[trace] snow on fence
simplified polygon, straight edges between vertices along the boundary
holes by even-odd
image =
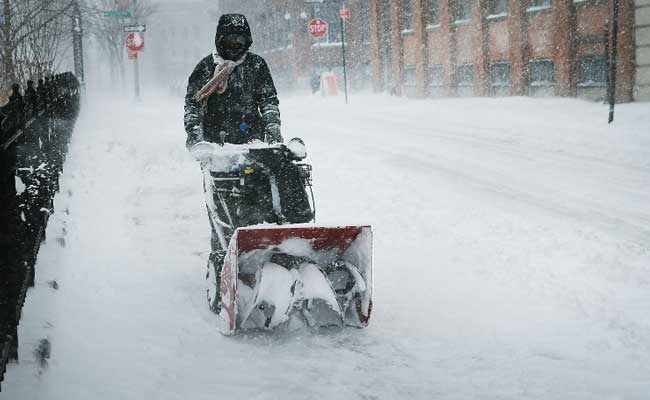
[[[7,363],[18,358],[18,326],[28,286],[34,286],[34,267],[38,251],[44,236],[48,218],[53,208],[53,198],[58,189],[58,178],[62,171],[69,141],[79,109],[80,87],[78,80],[72,73],[68,72],[39,81],[37,88],[29,84],[23,96],[18,85],[15,85],[9,103],[0,108],[0,391]]]

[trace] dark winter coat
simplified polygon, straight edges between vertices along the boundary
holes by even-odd
[[[201,126],[203,131],[203,139],[212,142],[220,142],[220,131],[226,132],[225,142],[238,144],[250,142],[255,139],[264,140],[267,127],[280,124],[279,103],[275,86],[268,67],[264,59],[256,54],[249,52],[242,64],[236,67],[231,73],[226,91],[222,94],[215,93],[209,97],[205,108],[192,97],[212,78],[216,66],[213,54],[201,60],[194,70],[189,79],[185,104],[185,129],[188,135],[188,144],[196,142],[195,127]]]
[[[38,95],[36,90],[33,85],[33,81],[28,81],[28,86],[26,90],[25,89],[25,94],[24,98],[28,108],[29,108],[29,116],[35,116],[38,110]]]

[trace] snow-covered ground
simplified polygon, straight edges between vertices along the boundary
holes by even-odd
[[[569,99],[472,99],[415,101],[378,96],[352,97],[348,107],[340,100],[296,96],[282,98],[284,137],[302,136],[307,144],[314,177],[320,223],[370,223],[375,231],[374,315],[369,328],[222,337],[205,301],[204,271],[210,237],[198,168],[183,146],[182,98],[151,98],[141,104],[91,97],[78,122],[56,207],[38,262],[36,287],[29,292],[20,329],[20,365],[10,365],[0,400],[235,399],[648,399],[650,387],[650,104],[621,105],[614,126],[606,125],[606,106]],[[46,368],[38,364],[33,353],[43,337],[52,341],[52,354]]]

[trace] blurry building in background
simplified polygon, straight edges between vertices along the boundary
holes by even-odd
[[[339,10],[344,6],[350,9],[351,17],[346,23],[350,86],[354,89],[367,87],[409,97],[530,95],[535,96],[573,96],[601,100],[606,97],[610,48],[609,31],[614,0],[346,0],[324,0],[321,4],[301,0],[221,0],[220,5],[223,12],[242,12],[250,19],[255,42],[253,49],[268,59],[279,86],[306,88],[310,77],[328,69],[340,74],[342,67]],[[646,100],[650,98],[650,0],[620,0],[618,47],[617,97],[619,101]],[[329,21],[330,33],[324,40],[312,39],[307,32],[307,23],[314,16]]]
[[[214,39],[219,12],[218,2],[211,0],[185,0],[181,3],[170,1],[158,3],[158,10],[147,26],[145,53],[142,58],[145,65],[145,71],[154,75],[143,79],[151,79],[157,84],[163,84],[176,94],[185,92],[188,78],[193,69],[200,60],[213,52],[215,48]]]
[[[370,0],[373,25],[373,60],[375,83],[378,89],[387,88],[399,94],[421,97],[434,96],[500,96],[504,95],[559,96],[577,96],[598,100],[604,99],[606,95],[609,45],[607,31],[611,18],[612,2],[603,0]],[[620,101],[632,101],[635,67],[633,34],[634,6],[632,0],[621,0],[619,13],[617,96]],[[389,42],[391,61],[389,65],[381,59]],[[384,31],[387,19],[391,21],[390,33]],[[390,41],[384,38],[390,34]]]
[[[636,100],[646,101],[650,101],[650,0],[637,0],[635,3],[635,59],[636,63],[635,80],[635,87],[634,96]]]
[[[270,0],[262,1],[222,0],[221,5],[223,12],[237,12],[245,14],[251,26],[254,42],[252,50],[263,56],[269,64],[277,85],[281,88],[308,88],[311,76],[327,71],[332,71],[342,76],[341,29],[339,14],[344,2],[340,0],[327,0],[321,3],[308,3],[303,0]],[[370,87],[372,77],[368,0],[347,0],[344,5],[351,10],[351,18],[346,21],[346,54],[348,62],[349,83],[354,88]],[[307,27],[309,20],[318,17],[329,22],[329,34],[322,39],[314,39],[308,34]]]

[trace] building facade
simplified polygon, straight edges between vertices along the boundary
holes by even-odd
[[[160,3],[156,13],[147,24],[146,41],[146,46],[141,58],[144,73],[142,77],[143,81],[166,86],[176,94],[184,92],[189,75],[200,60],[214,51],[214,38],[217,22],[220,12],[217,4],[210,0],[185,0],[182,4],[170,1]]]
[[[635,87],[634,94],[635,100],[644,101],[650,101],[650,0],[637,0],[635,6],[635,58],[636,62],[635,75]]]
[[[436,96],[498,96],[502,95],[561,96],[578,96],[595,99],[604,99],[606,94],[609,44],[608,23],[611,19],[611,3],[603,0],[370,0],[371,6],[374,80],[377,91],[387,88],[393,93],[419,97]],[[632,0],[620,0],[618,51],[617,97],[620,102],[632,100],[635,63],[633,36],[634,5]]]
[[[535,96],[576,96],[597,100],[606,98],[611,44],[610,27],[614,0],[346,0],[326,0],[314,3],[303,0],[221,0],[220,5],[223,12],[242,12],[249,18],[255,40],[254,49],[268,60],[280,86],[305,87],[310,76],[328,70],[342,74],[340,9],[349,8],[351,17],[345,24],[349,82],[353,89],[367,87],[409,97],[530,95]],[[645,21],[650,15],[649,0],[619,0],[616,94],[618,101],[648,98],[650,61],[648,54],[650,25]],[[329,22],[329,34],[322,40],[310,38],[306,23],[315,16]]]

